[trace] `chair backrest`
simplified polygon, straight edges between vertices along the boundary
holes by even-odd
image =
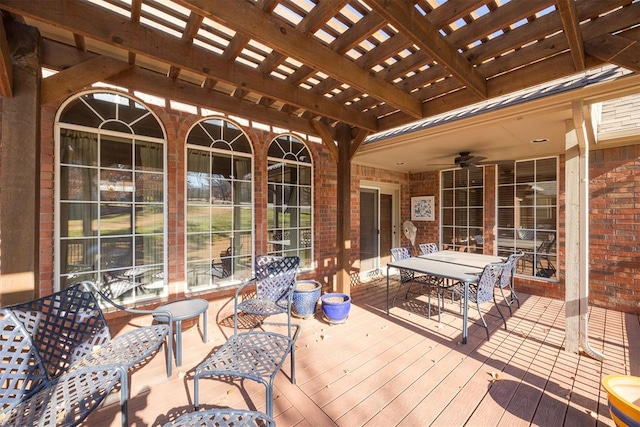
[[[555,244],[555,234],[551,239],[547,239],[543,241],[542,242],[538,247],[536,251],[539,254],[543,254],[548,255]]]
[[[478,282],[477,292],[475,298],[479,304],[493,300],[494,296],[494,288],[500,284],[501,276],[506,266],[506,263],[490,263],[485,266]]]
[[[36,391],[43,385],[47,384],[47,377],[46,370],[34,346],[30,335],[10,309],[0,309],[0,355],[2,363],[0,365],[0,414],[7,414],[13,406]]]
[[[421,252],[421,254],[425,255],[426,254],[430,254],[438,252],[438,247],[436,243],[419,243],[419,248]]]
[[[278,301],[290,296],[294,290],[300,259],[296,256],[286,256],[288,257],[261,255],[256,257],[256,264],[255,268],[256,280],[256,294],[258,298],[267,300]]]
[[[109,342],[111,337],[106,321],[96,298],[83,284],[77,284],[65,289],[42,298],[7,307],[21,323],[31,337],[37,352],[42,360],[50,379],[56,378],[67,371],[74,363],[86,355],[91,354],[97,346],[101,346]]]
[[[502,288],[509,286],[513,278],[517,261],[524,256],[524,253],[521,252],[509,255],[506,261],[503,273],[501,274],[499,286]]]
[[[395,248],[390,249],[393,261],[399,261],[405,259],[411,258],[411,253],[410,248],[406,247],[399,247]],[[413,280],[415,276],[413,271],[403,269],[399,269],[401,283],[404,283]]]

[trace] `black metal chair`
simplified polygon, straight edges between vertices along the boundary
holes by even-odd
[[[485,266],[476,284],[469,284],[469,292],[468,290],[469,301],[476,304],[479,315],[487,334],[487,338],[489,341],[489,329],[480,309],[480,304],[493,300],[494,303],[503,321],[505,329],[507,329],[506,320],[497,303],[495,297],[495,287],[499,285],[501,277],[506,266],[506,263],[492,263]],[[464,283],[457,283],[450,289],[460,296],[460,302],[464,297]]]
[[[535,272],[535,276],[549,278],[553,276],[556,272],[556,268],[551,261],[550,253],[555,245],[556,237],[554,233],[552,237],[553,238],[544,240],[541,243],[533,254],[526,254],[521,259],[524,267],[527,263],[531,263],[533,271]]]
[[[236,290],[234,298],[234,334],[237,334],[239,312],[247,313],[264,317],[283,313],[287,314],[288,333],[291,338],[291,306],[300,259],[296,256],[284,257],[283,256],[256,256],[255,269],[255,277],[245,282]]]

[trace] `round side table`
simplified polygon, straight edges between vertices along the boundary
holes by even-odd
[[[207,334],[207,312],[209,304],[207,300],[198,298],[193,298],[167,303],[157,307],[154,311],[154,318],[162,323],[170,321],[164,313],[170,312],[172,316],[172,320],[175,325],[176,345],[176,366],[181,366],[182,362],[182,321],[193,318],[202,314],[202,320],[203,342],[206,343],[208,339]]]

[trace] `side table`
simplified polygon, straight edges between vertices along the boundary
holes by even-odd
[[[198,298],[186,299],[161,305],[154,310],[154,318],[159,321],[168,323],[171,321],[175,324],[176,344],[176,366],[181,366],[182,362],[182,321],[193,318],[202,314],[202,320],[203,342],[207,343],[208,338],[207,333],[207,312],[209,304],[207,300]],[[166,312],[171,313],[171,319],[167,318]]]

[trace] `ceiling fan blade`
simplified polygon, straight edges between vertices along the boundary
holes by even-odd
[[[516,161],[512,160],[495,160],[491,161],[485,161],[475,162],[476,165],[505,165],[512,164]]]

